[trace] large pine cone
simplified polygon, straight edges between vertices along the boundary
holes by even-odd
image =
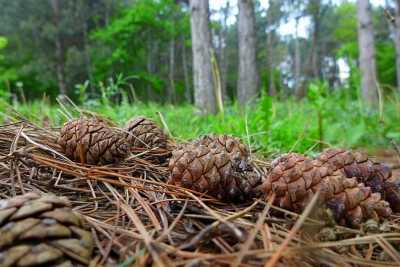
[[[319,190],[321,201],[327,205],[333,212],[338,222],[342,224],[348,223],[353,226],[357,226],[364,220],[368,218],[378,219],[381,217],[387,217],[392,213],[388,203],[380,198],[380,193],[371,193],[371,188],[367,187],[362,183],[358,183],[357,178],[347,178],[338,171],[333,172],[328,168],[324,166],[318,166],[317,162],[295,153],[290,153],[279,158],[272,163],[272,168],[261,188],[267,196],[273,192],[276,194],[275,204],[283,208],[297,212],[301,212],[306,207],[313,195]]]
[[[132,119],[125,125],[124,129],[127,133],[126,137],[128,141],[133,147],[146,149],[158,147],[159,148],[166,148],[167,146],[168,137],[158,125],[153,121],[144,117],[137,117]]]
[[[368,158],[368,155],[364,153],[344,150],[340,149],[327,149],[320,154],[314,163],[319,166],[324,166],[333,171],[341,171],[347,178],[356,177],[359,183],[363,183],[370,188],[374,192],[380,193],[385,200],[389,202],[393,210],[397,212],[400,211],[400,192],[398,182],[394,180],[390,167],[384,164],[376,162]]]
[[[237,157],[233,158],[221,148],[212,148],[201,145],[197,146],[189,144],[173,151],[169,164],[170,176],[170,183],[200,192],[204,192],[219,199],[226,200],[243,200],[251,197],[255,187],[261,183],[261,177],[254,172],[250,172],[244,158]]]
[[[217,135],[211,134],[209,135],[205,135],[198,139],[193,141],[192,142],[193,145],[202,145],[206,146],[210,148],[220,148],[224,150],[229,154],[232,155],[239,154],[240,156],[245,158],[249,156],[249,152],[247,146],[243,144],[239,138],[227,135]]]
[[[88,265],[91,258],[94,244],[91,233],[83,228],[83,222],[81,216],[69,208],[70,204],[66,198],[60,198],[50,195],[41,195],[34,193],[29,193],[24,195],[15,197],[8,200],[0,200],[0,267],[19,266],[74,266],[72,265],[84,266]]]
[[[95,164],[104,164],[118,162],[127,156],[128,152],[128,145],[123,135],[115,132],[104,123],[104,122],[94,119],[79,118],[68,122],[62,127],[58,142],[66,155],[71,159],[80,163]]]

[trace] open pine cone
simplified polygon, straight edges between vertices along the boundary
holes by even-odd
[[[380,193],[372,193],[371,188],[367,187],[362,183],[359,183],[356,178],[348,178],[338,171],[334,172],[325,166],[319,166],[317,162],[295,153],[290,153],[279,158],[272,163],[272,169],[267,176],[265,181],[261,187],[267,196],[274,192],[276,196],[275,200],[275,204],[283,208],[297,212],[301,212],[307,205],[314,194],[319,190],[321,200],[326,206],[332,210],[337,221],[342,224],[348,223],[352,226],[357,226],[363,221],[368,218],[372,218],[377,219],[389,216],[392,212],[387,202],[381,199]]]
[[[41,195],[34,193],[29,193],[24,195],[15,197],[7,200],[0,200],[0,267],[21,266],[87,266],[90,262],[94,244],[91,233],[83,228],[83,222],[81,216],[77,213],[71,210],[70,205],[67,199],[49,195]]]
[[[137,117],[132,119],[125,125],[124,129],[127,133],[126,137],[128,141],[133,147],[146,149],[158,147],[161,148],[166,148],[167,144],[168,138],[161,128],[153,121],[147,118],[143,117]]]
[[[400,210],[400,189],[397,181],[395,181],[390,168],[384,164],[376,162],[368,158],[368,155],[364,153],[339,149],[328,149],[324,151],[316,158],[315,163],[318,166],[326,166],[331,172],[339,171],[348,178],[355,177],[359,183],[363,183],[367,186],[371,188],[372,192],[380,193],[383,198],[390,203],[391,206],[394,211],[399,212]]]
[[[218,148],[212,148],[201,145],[196,146],[189,144],[173,151],[169,164],[170,176],[169,183],[177,185],[200,192],[204,192],[219,199],[228,200],[243,200],[249,198],[253,195],[253,189],[261,183],[261,177],[254,172],[249,171],[248,165],[243,158],[238,157],[232,158],[224,149]]]
[[[238,153],[240,156],[245,158],[249,156],[249,152],[247,147],[243,144],[239,138],[227,135],[217,135],[211,134],[209,135],[205,135],[200,138],[196,140],[192,141],[192,144],[196,146],[198,145],[202,145],[206,146],[210,148],[220,148],[224,150],[229,154],[233,155]]]
[[[68,157],[72,160],[82,163],[93,164],[104,164],[118,162],[127,156],[128,152],[128,145],[123,135],[114,131],[101,121],[94,119],[79,118],[68,122],[62,127],[58,141],[59,144],[66,155]]]

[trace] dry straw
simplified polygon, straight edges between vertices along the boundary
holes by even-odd
[[[74,163],[63,156],[56,141],[60,129],[44,129],[26,121],[0,126],[0,198],[6,198],[28,192],[49,192],[69,198],[75,210],[83,215],[92,229],[97,248],[90,266],[110,264],[124,266],[195,266],[355,266],[400,266],[400,232],[399,217],[395,214],[375,233],[366,233],[365,229],[356,230],[338,226],[329,226],[321,215],[316,196],[301,215],[286,211],[261,200],[253,200],[240,204],[223,203],[209,196],[167,184],[168,172],[167,163],[157,159],[168,156],[169,151],[165,149],[147,150],[134,154],[118,165],[91,166]],[[331,231],[333,238],[324,239],[320,233]],[[258,159],[255,163],[268,167],[269,161]]]

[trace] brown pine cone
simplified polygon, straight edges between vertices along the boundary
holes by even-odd
[[[254,172],[250,172],[242,167],[248,165],[244,159],[237,158],[233,159],[230,155],[220,148],[212,148],[201,145],[196,146],[189,144],[173,151],[169,164],[170,176],[169,183],[200,192],[204,192],[219,199],[226,200],[242,200],[247,199],[253,196],[254,188],[261,183],[261,177]]]
[[[294,153],[290,153],[275,160],[272,164],[272,168],[262,186],[262,190],[267,196],[273,192],[276,194],[275,204],[283,208],[297,212],[301,212],[306,207],[313,195],[319,190],[321,201],[327,205],[333,212],[338,222],[342,224],[346,222],[353,226],[358,226],[361,222],[367,218],[373,218],[386,217],[391,214],[391,209],[386,201],[381,200],[379,193],[372,193],[370,188],[365,186],[363,183],[358,183],[355,178],[347,178],[339,172],[333,172],[328,168],[324,166],[317,166],[316,162],[302,155]]]
[[[358,182],[362,183],[371,188],[372,192],[376,192],[381,194],[383,198],[389,202],[393,210],[397,212],[400,211],[400,191],[399,186],[392,176],[391,170],[387,165],[372,161],[374,160],[369,159],[367,154],[359,152],[342,150],[343,149],[327,149],[320,154],[316,159],[315,164],[326,167],[332,171],[339,171],[349,178],[353,177],[357,178]]]
[[[124,128],[127,133],[126,137],[128,141],[133,147],[146,149],[158,147],[159,148],[166,148],[168,139],[167,135],[163,131],[155,122],[147,118],[143,117],[137,117],[128,121]]]
[[[94,243],[91,233],[83,228],[83,219],[79,214],[71,210],[69,201],[65,198],[61,198],[51,195],[40,195],[36,193],[29,193],[24,195],[15,197],[7,200],[0,200],[0,267],[21,266],[87,266],[91,259]]]
[[[193,145],[202,145],[206,146],[210,148],[222,148],[228,153],[232,155],[238,153],[240,156],[245,158],[249,156],[249,152],[247,146],[243,144],[239,138],[227,135],[217,135],[211,134],[209,135],[205,135],[198,139],[193,141],[192,142]]]
[[[58,142],[65,154],[72,160],[85,164],[104,164],[117,162],[125,158],[128,153],[128,145],[123,135],[114,131],[102,122],[95,119],[80,118],[68,122],[63,126],[60,132],[60,136]]]

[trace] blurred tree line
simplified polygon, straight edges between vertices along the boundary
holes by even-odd
[[[237,5],[228,1],[217,10],[210,10],[206,0],[45,0],[0,0],[0,96],[8,94],[31,99],[41,97],[45,94],[52,98],[65,93],[74,99],[83,101],[101,95],[109,85],[117,83],[131,100],[155,101],[172,103],[193,102],[196,98],[194,87],[205,86],[196,81],[197,70],[193,62],[194,52],[203,49],[204,35],[193,36],[193,28],[203,21],[190,16],[197,10],[207,9],[205,15],[212,17],[209,24],[210,40],[211,79],[221,92],[221,99],[226,103],[234,101],[238,96],[246,101],[253,96],[241,96],[240,90],[254,90],[254,94],[264,93],[281,97],[293,96],[304,97],[310,81],[323,80],[332,88],[352,88],[353,94],[358,94],[360,80],[357,5],[354,1],[308,0],[270,0],[268,8],[264,8],[257,0],[239,0]],[[371,11],[374,34],[377,77],[383,89],[389,91],[397,86],[395,40],[400,38],[396,25],[400,23],[395,1],[388,0],[386,7],[374,7]],[[295,34],[283,35],[279,27],[289,21],[295,21]],[[307,39],[297,33],[302,21],[309,21]],[[349,78],[344,80],[339,68],[340,62],[349,67]],[[239,6],[238,19],[232,19]],[[393,20],[383,14],[393,14]],[[256,46],[254,51],[247,49]]]

